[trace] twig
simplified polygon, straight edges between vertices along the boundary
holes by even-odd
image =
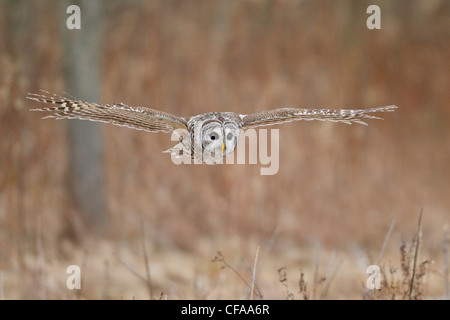
[[[256,270],[258,258],[260,247],[259,245],[256,251],[252,276],[251,291],[250,300],[253,300],[253,296],[256,280]]]
[[[255,270],[256,274],[258,274],[259,270],[263,264],[267,255],[268,255],[276,241],[281,231],[281,228],[279,224],[275,229],[266,247],[264,248],[263,253],[261,256],[259,267]]]
[[[143,276],[135,269],[123,260],[115,253],[113,253],[113,256],[118,259],[118,261],[122,263],[124,266],[126,268],[137,277],[144,282],[148,282],[147,281],[146,277]]]
[[[313,290],[312,297],[313,301],[316,297],[316,294],[318,282],[319,261],[319,258],[320,246],[318,242],[317,242],[315,246],[314,255],[314,269],[313,286]]]
[[[416,268],[416,264],[417,260],[419,246],[421,235],[421,229],[422,211],[423,211],[421,207],[418,224],[418,230],[416,240],[416,244],[414,257],[412,274],[410,287],[409,294],[409,300],[413,299],[412,298],[412,294],[414,282]]]
[[[286,267],[282,267],[278,269],[279,281],[286,289],[286,299],[289,300],[294,300],[294,294],[289,291],[288,283],[287,278],[287,272]]]
[[[377,265],[381,268],[381,262],[387,247],[388,242],[393,231],[396,223],[396,219],[393,219],[385,236],[383,242],[379,255],[377,259],[376,264]],[[376,291],[366,288],[365,293],[366,300],[367,299],[372,299]]]
[[[221,252],[219,250],[212,261],[213,262],[222,262],[225,266],[229,268],[243,281],[248,288],[252,288],[251,287],[248,283],[237,270],[230,265],[224,258]],[[261,296],[259,292],[257,292],[258,296]],[[256,289],[258,289],[257,286]]]
[[[76,290],[76,295],[78,299],[81,299],[82,291],[84,287],[84,275],[86,270],[88,255],[88,250],[86,249],[83,250],[81,267],[80,284],[81,290]]]
[[[145,266],[147,279],[146,277],[146,283],[149,291],[150,299],[153,300],[153,292],[151,280],[151,276],[149,264],[145,242],[145,235],[144,224],[142,221],[142,251],[143,251]]]
[[[377,261],[377,265],[379,266],[384,255],[387,245],[387,244],[395,226],[397,220],[393,219],[388,230],[388,231],[385,236]]]
[[[261,258],[259,258],[260,263],[257,266],[255,265],[256,268],[252,271],[250,267],[248,267],[250,271],[250,274],[256,278],[258,274],[260,269],[264,262],[266,257],[269,253],[274,245],[281,231],[281,227],[278,225],[275,229],[266,247],[265,247],[261,256]],[[263,296],[263,295],[256,283],[254,283],[255,287],[259,294],[260,298],[264,297]]]
[[[334,277],[343,261],[341,258],[334,268],[332,266],[333,263],[335,258],[335,253],[333,250],[332,255],[331,259],[330,257],[330,262],[328,267],[326,279],[320,296],[320,300],[325,299],[325,298],[327,294],[331,283],[334,278]]]
[[[302,294],[304,300],[309,300],[309,296],[307,292],[307,284],[304,278],[305,277],[303,271],[304,270],[300,270],[300,278],[298,283],[299,287],[299,293]]]

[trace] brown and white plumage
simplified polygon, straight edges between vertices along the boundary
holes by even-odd
[[[39,102],[51,104],[53,106],[35,109],[30,111],[52,112],[44,118],[67,119],[80,119],[104,122],[150,132],[179,132],[180,143],[168,151],[173,154],[180,155],[187,155],[194,159],[199,151],[202,155],[206,151],[215,155],[214,159],[210,160],[203,158],[199,160],[206,163],[216,163],[218,159],[235,150],[239,136],[241,130],[263,126],[275,125],[298,120],[314,120],[338,122],[342,122],[347,124],[356,123],[367,125],[363,120],[368,119],[381,119],[372,113],[394,111],[397,107],[393,105],[366,109],[319,109],[281,108],[244,115],[231,112],[212,112],[198,115],[188,118],[181,117],[168,113],[144,107],[133,107],[120,103],[111,105],[90,103],[75,99],[68,98],[45,92],[47,94],[29,94],[27,98]]]
[[[185,119],[168,113],[143,107],[131,107],[121,103],[110,105],[107,104],[103,105],[91,103],[59,96],[52,94],[48,96],[35,94],[29,94],[27,99],[45,103],[54,104],[50,107],[33,109],[29,111],[47,111],[53,113],[43,118],[68,119],[78,119],[105,122],[121,126],[125,126],[139,130],[144,130],[150,132],[162,132],[169,133],[176,129],[187,129],[187,123]]]
[[[245,115],[243,116],[244,126],[245,128],[249,128],[263,126],[274,125],[299,120],[314,120],[338,122],[342,122],[347,124],[356,123],[367,125],[362,119],[382,119],[372,115],[370,113],[394,111],[397,107],[393,105],[387,106],[364,109],[312,109],[290,108],[282,108]]]

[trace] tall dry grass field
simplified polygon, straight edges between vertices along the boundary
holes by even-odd
[[[448,234],[444,227],[450,223],[450,83],[449,2],[444,0],[421,1],[104,1],[101,70],[101,103],[126,102],[185,116],[218,110],[249,113],[277,107],[356,108],[397,104],[400,109],[364,126],[316,122],[296,122],[280,126],[280,166],[277,175],[260,176],[260,165],[173,165],[169,155],[160,153],[173,145],[169,135],[148,133],[102,124],[106,197],[109,221],[101,231],[94,231],[80,216],[67,191],[68,177],[67,121],[40,120],[40,115],[27,110],[36,105],[25,99],[26,93],[42,89],[61,94],[65,89],[62,61],[64,53],[61,39],[65,31],[59,25],[66,8],[58,1],[0,1],[0,298],[11,299],[226,299],[342,299],[383,298],[408,299],[414,256],[417,276],[412,298],[433,299],[448,298]],[[366,268],[374,263],[382,266],[382,291],[368,292]],[[80,265],[82,272],[82,290],[68,290],[66,284],[68,265]],[[381,30],[366,29],[367,7],[372,4],[381,6]],[[417,223],[420,210],[423,215],[419,242]]]

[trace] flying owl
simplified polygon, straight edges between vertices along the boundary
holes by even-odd
[[[299,120],[314,120],[340,122],[348,124],[356,123],[367,125],[363,120],[368,119],[381,119],[372,113],[393,111],[398,107],[394,105],[363,109],[321,109],[281,108],[248,114],[240,114],[232,112],[212,112],[201,114],[187,118],[144,107],[134,107],[119,103],[110,105],[85,102],[48,93],[43,94],[28,94],[27,99],[53,105],[45,108],[31,109],[31,111],[52,112],[44,118],[67,119],[79,119],[111,123],[117,125],[150,132],[176,133],[179,143],[169,150],[164,151],[178,157],[187,156],[199,163],[213,164],[218,163],[227,155],[234,152],[241,132],[246,129],[279,124]]]

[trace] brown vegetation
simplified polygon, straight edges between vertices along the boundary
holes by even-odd
[[[333,299],[360,298],[406,299],[415,245],[400,240],[415,237],[418,212],[423,208],[423,240],[418,254],[413,299],[448,298],[448,237],[441,227],[450,222],[450,129],[450,83],[449,2],[445,0],[425,1],[376,1],[382,11],[382,30],[366,29],[366,8],[375,1],[213,1],[105,1],[102,62],[102,103],[124,102],[130,105],[142,105],[185,116],[217,110],[248,113],[281,106],[304,107],[357,108],[396,104],[400,110],[384,115],[385,121],[370,121],[369,127],[315,122],[289,123],[280,128],[280,170],[275,176],[260,176],[260,165],[173,165],[168,155],[160,153],[171,146],[170,135],[148,133],[103,124],[107,202],[110,222],[100,234],[92,232],[71,204],[68,186],[66,121],[40,120],[39,115],[27,111],[34,105],[25,99],[26,93],[44,89],[58,93],[64,92],[60,20],[66,9],[52,0],[37,1],[4,1],[0,3],[0,261],[0,298],[135,299],[219,299],[258,298]],[[360,288],[367,278],[366,268],[379,252],[392,219],[397,221],[382,259],[382,290],[370,295]],[[76,292],[66,289],[66,268],[73,263],[82,267],[82,290]],[[400,268],[398,264],[398,247],[402,250]],[[222,257],[211,262],[219,250]]]

